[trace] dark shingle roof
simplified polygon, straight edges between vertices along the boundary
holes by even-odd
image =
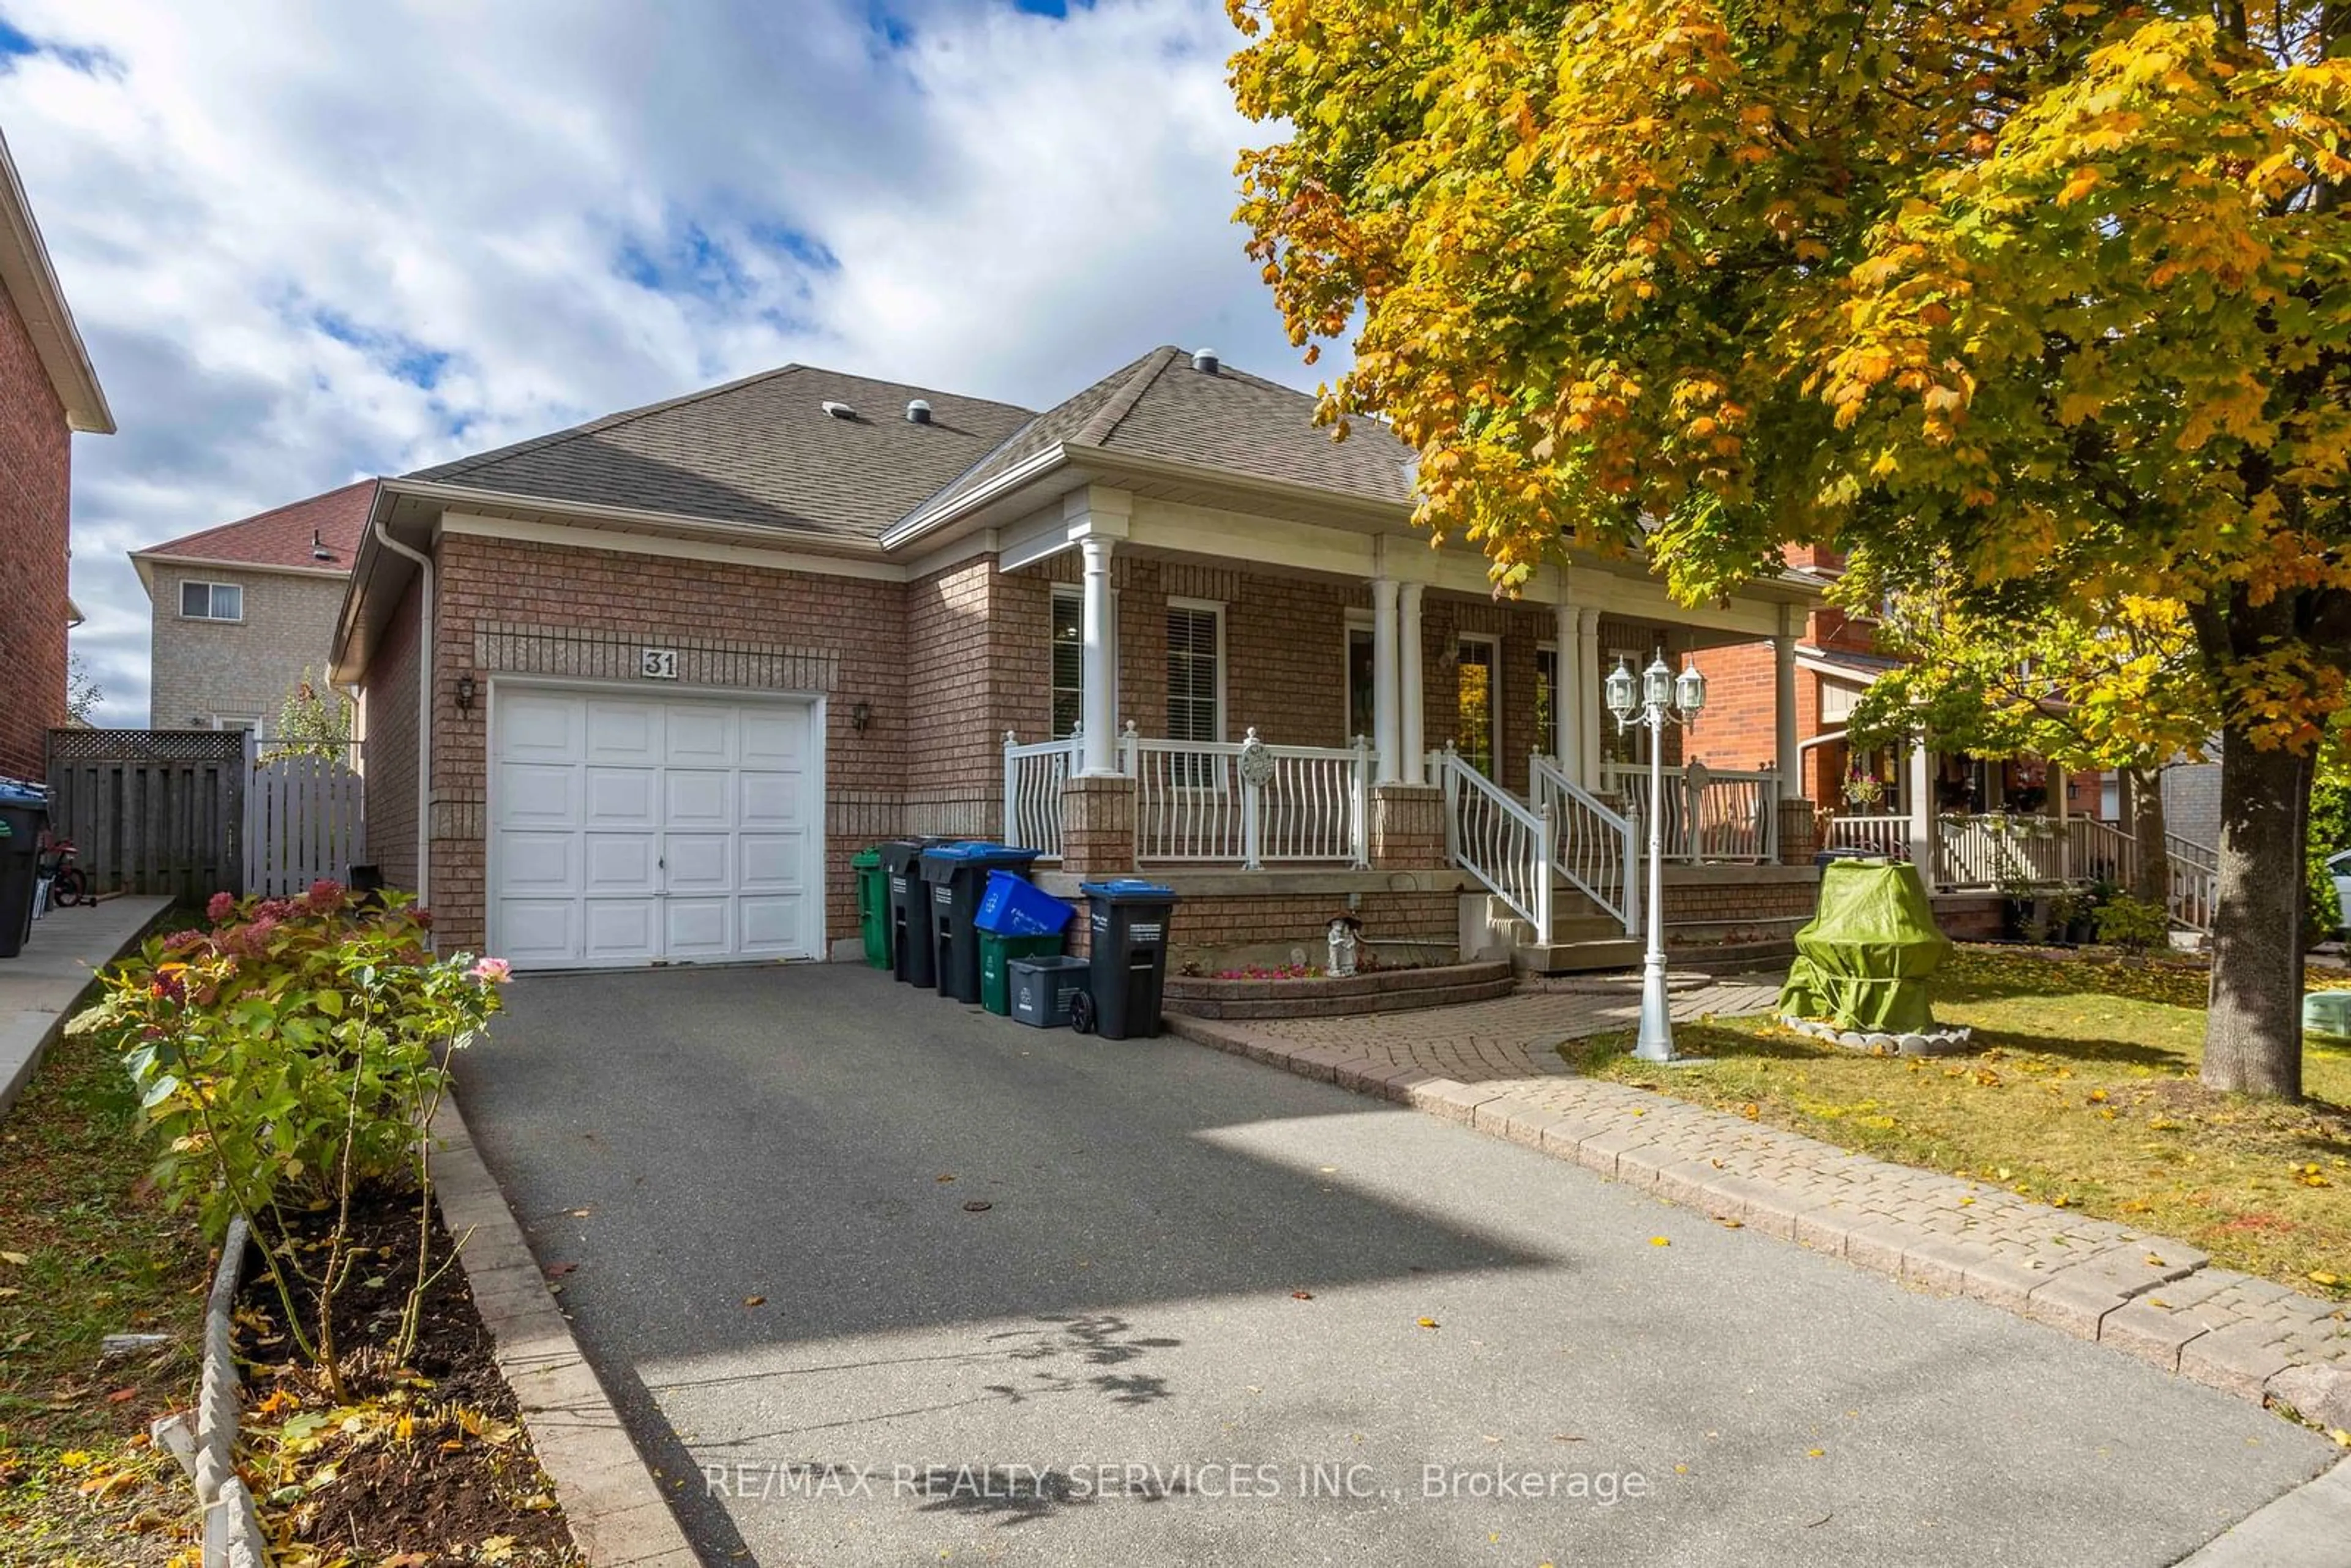
[[[1314,423],[1315,397],[1224,365],[1212,374],[1194,369],[1189,353],[1164,345],[1029,422],[922,508],[926,513],[949,508],[1034,455],[1064,442],[1111,452],[1185,463],[1199,467],[1311,486],[1361,498],[1408,505],[1415,499],[1409,471],[1412,453],[1376,421],[1354,420],[1343,443]]]
[[[202,560],[324,570],[349,570],[373,501],[378,481],[371,478],[233,522],[204,529],[134,553]],[[314,551],[322,548],[329,553],[320,559]]]
[[[872,540],[911,514],[947,510],[1029,459],[1064,444],[1313,486],[1356,498],[1410,505],[1409,452],[1375,421],[1357,420],[1344,443],[1314,423],[1315,397],[1228,367],[1204,373],[1181,349],[1160,347],[1040,415],[1010,405],[797,365],[412,474],[408,477],[556,502],[589,503]],[[932,423],[906,422],[904,406],[917,396],[932,404]],[[843,421],[823,412],[827,401],[850,404],[859,417]]]
[[[747,379],[414,473],[407,477],[559,502],[580,502],[870,539],[1019,427],[1029,411],[1008,404],[792,364]],[[932,405],[932,422],[917,424],[904,418],[905,404],[918,397]],[[840,419],[823,411],[826,402],[848,404],[857,417]]]

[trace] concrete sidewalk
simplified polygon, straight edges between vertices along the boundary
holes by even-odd
[[[2221,1268],[2188,1243],[2031,1201],[2003,1188],[1887,1162],[1630,1085],[1573,1077],[1553,1049],[1561,1040],[1629,1028],[1637,1019],[1637,986],[1520,993],[1473,1006],[1362,1018],[1247,1022],[1169,1017],[1171,1032],[1309,1077],[1397,1102],[1572,1161],[1719,1219],[1766,1232],[1930,1291],[1977,1299],[2251,1401],[2285,1406],[2326,1428],[2351,1428],[2351,1307]],[[1777,986],[1744,978],[1676,992],[1671,1008],[1677,1019],[1764,1010]]]
[[[6,1113],[96,970],[138,942],[172,902],[162,896],[125,895],[91,905],[54,910],[33,923],[30,938],[18,956],[0,960],[0,1116]]]

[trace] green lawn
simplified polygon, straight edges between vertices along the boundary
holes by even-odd
[[[1793,1033],[1765,1018],[1708,1020],[1677,1028],[1678,1051],[1714,1061],[1665,1071],[1628,1057],[1624,1035],[1567,1042],[1561,1052],[1580,1072],[1653,1088],[1887,1158],[2010,1187],[2023,1195],[2191,1241],[2225,1266],[2351,1300],[2351,1042],[2311,1040],[2304,1057],[2305,1104],[2291,1106],[2207,1091],[2198,1082],[2206,978],[2200,970],[2059,960],[2001,948],[1960,946],[1935,984],[1938,1021],[1973,1027],[1979,1054],[1927,1060],[1870,1057]]]
[[[0,1123],[0,1564],[162,1564],[193,1546],[193,1495],[176,1464],[147,1445],[150,1418],[192,1402],[208,1253],[187,1217],[166,1212],[142,1180],[152,1155],[139,1130],[127,1079],[115,1057],[86,1039],[66,1038],[47,1055],[16,1107]],[[99,1339],[115,1332],[164,1332],[174,1343],[162,1351],[100,1364]]]

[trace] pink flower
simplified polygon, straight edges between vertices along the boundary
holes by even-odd
[[[313,882],[308,890],[307,903],[313,913],[327,913],[340,906],[345,891],[340,883],[331,879],[321,878]]]
[[[236,898],[225,890],[215,893],[207,903],[205,911],[208,920],[216,925],[225,923],[235,913]]]
[[[471,977],[488,984],[504,984],[511,977],[511,966],[508,960],[493,957],[484,957],[476,962],[468,972]]]

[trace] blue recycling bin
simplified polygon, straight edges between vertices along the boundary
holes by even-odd
[[[1047,893],[1017,873],[998,869],[987,873],[986,888],[974,922],[980,932],[1005,936],[1053,936],[1061,935],[1075,917],[1075,906]]]
[[[0,958],[17,956],[29,935],[37,884],[40,838],[47,825],[48,804],[46,791],[37,786],[0,779]]]
[[[921,875],[930,893],[929,910],[937,993],[958,1001],[977,1004],[982,1000],[980,958],[976,921],[990,872],[1025,872],[1042,852],[990,842],[941,844],[925,850],[920,856]]]

